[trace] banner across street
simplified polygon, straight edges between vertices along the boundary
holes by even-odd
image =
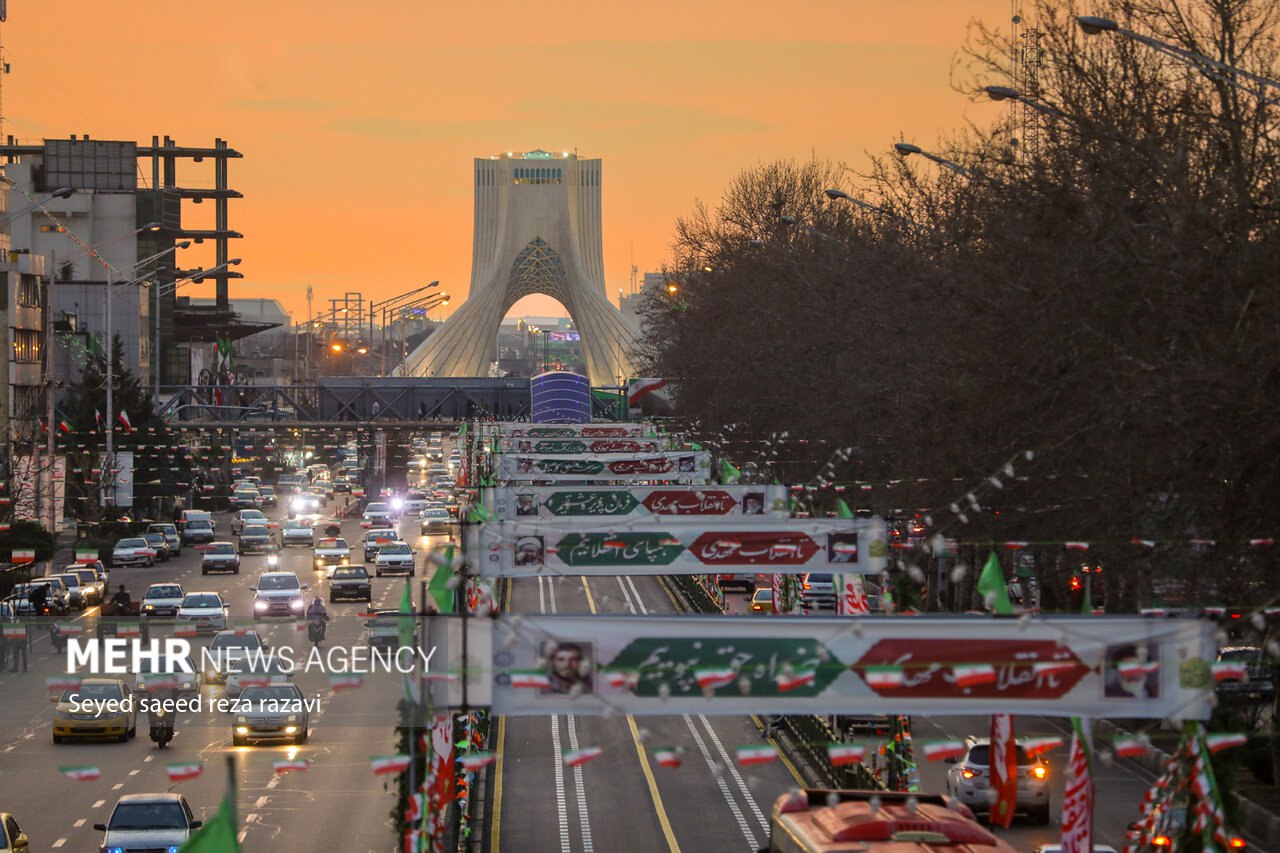
[[[475,667],[481,649],[492,649],[490,677],[493,712],[507,715],[580,714],[819,714],[840,713],[958,715],[1018,714],[1193,720],[1209,718],[1213,693],[1212,663],[1215,650],[1212,625],[1194,620],[1084,617],[1039,618],[1031,621],[963,618],[778,618],[726,617],[706,618],[505,614],[494,620],[472,620],[472,631],[492,632],[491,641],[473,634],[468,656]],[[432,670],[447,663],[448,672],[459,673],[462,663],[460,633],[436,629],[430,633],[438,648]]]
[[[757,524],[769,518],[784,518],[789,516],[787,488],[781,485],[679,486],[544,486],[506,487],[482,490],[481,502],[488,506],[497,520],[570,519],[602,518],[624,520],[671,516],[678,517],[695,517]]]
[[[496,474],[501,480],[516,481],[551,482],[620,481],[626,482],[677,481],[704,481],[710,478],[711,455],[704,451],[668,451],[656,453],[626,454],[503,454],[496,457]]]

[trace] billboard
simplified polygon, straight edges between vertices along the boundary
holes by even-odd
[[[484,489],[481,499],[498,520],[586,518],[639,519],[670,516],[729,520],[733,519],[754,520],[789,516],[787,487],[779,485],[678,486],[532,486]]]
[[[495,450],[501,453],[529,455],[553,454],[568,455],[635,453],[653,453],[667,450],[671,445],[670,439],[654,437],[619,437],[549,438],[518,436],[497,438]]]
[[[1026,621],[985,617],[866,617],[861,619],[797,617],[567,616],[522,613],[472,621],[493,631],[490,642],[472,640],[467,656],[474,666],[486,648],[493,652],[486,680],[491,685],[493,713],[506,715],[585,714],[871,714],[986,715],[999,713],[1124,718],[1203,720],[1209,718],[1213,694],[1214,627],[1196,620],[1150,620],[1134,617],[1049,617]],[[460,640],[440,649],[432,669],[448,668],[447,685],[463,670]]]
[[[881,519],[810,519],[768,518],[762,523],[743,524],[739,515],[720,522],[697,516],[689,518],[667,517],[619,525],[604,519],[586,525],[580,520],[490,522],[466,528],[468,551],[481,577],[530,577],[544,574],[585,576],[699,574],[742,572],[804,573],[814,571],[877,575],[887,569],[887,524]]]
[[[500,421],[498,422],[482,422],[475,425],[476,432],[482,437],[521,437],[544,438],[605,438],[652,437],[656,433],[651,426],[641,423],[612,423],[541,425],[515,421]]]
[[[547,482],[618,481],[639,482],[677,480],[688,481],[710,479],[711,454],[704,451],[669,451],[642,454],[575,455],[565,454],[504,454],[496,457],[497,477],[501,480]]]

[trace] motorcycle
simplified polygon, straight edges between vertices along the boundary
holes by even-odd
[[[171,720],[166,717],[165,719],[153,720],[150,726],[150,739],[157,744],[159,749],[164,749],[174,736],[174,728]]]
[[[308,626],[308,638],[317,648],[325,638],[326,628],[326,622],[322,619],[312,619]]]

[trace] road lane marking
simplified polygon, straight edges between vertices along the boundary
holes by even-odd
[[[699,719],[706,729],[709,736],[713,742],[725,766],[736,782],[748,806],[756,816],[766,834],[770,831],[770,821],[763,813],[741,775],[735,761],[731,759],[712,725],[705,715],[700,714]]]
[[[143,759],[144,763],[153,761],[154,757],[155,756],[149,755]]]
[[[93,803],[91,807],[94,808],[99,808],[105,804],[105,800],[98,800]]]
[[[51,844],[51,848],[60,848],[65,844],[68,839],[66,838],[60,838]]]
[[[690,716],[686,714],[682,716],[690,732],[699,751],[702,755],[721,792],[723,797],[751,849],[758,849],[758,844],[753,831],[731,790],[725,778],[725,772],[723,768],[717,773],[717,762],[705,742]]]
[[[78,828],[82,826],[86,823],[86,819],[82,818],[77,820],[73,824],[73,828]]]
[[[129,771],[129,776],[137,776],[140,771],[139,769],[136,769]]]
[[[646,781],[652,801],[670,853],[682,853],[679,845],[662,801],[654,775],[634,717],[627,715],[627,720],[636,750],[641,769]]]
[[[501,820],[502,787],[504,763],[505,725],[505,716],[498,716],[496,736],[494,740],[494,752],[495,756],[492,813],[490,833],[490,853],[499,853],[499,836]],[[510,583],[506,587],[510,590]]]
[[[567,805],[564,786],[563,759],[559,730],[559,715],[552,715],[551,720],[551,737],[553,748],[553,763],[554,783],[562,853],[572,853],[567,812]]]
[[[577,798],[581,828],[583,839],[584,853],[593,853],[593,845],[583,777],[582,765],[580,764],[573,768],[574,779],[577,790]],[[571,749],[577,751],[579,747],[576,730],[576,721],[574,715],[567,715],[567,730]]]
[[[237,836],[238,842],[242,845],[247,834],[247,828],[243,828],[245,829],[241,829]]]
[[[112,786],[112,790],[118,790],[122,788],[123,787],[123,783],[117,783]]]

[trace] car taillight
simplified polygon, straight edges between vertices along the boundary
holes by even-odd
[[[1157,847],[1171,847],[1171,840],[1168,836],[1162,835],[1157,835],[1152,838],[1151,841],[1152,846]]]
[[[1232,836],[1228,842],[1228,848],[1234,850],[1243,850],[1247,848],[1247,843],[1244,839],[1237,836]]]
[[[806,581],[803,584],[803,589],[808,590],[811,588],[810,583]]]
[[[974,778],[977,774],[973,770],[965,768],[961,772],[962,777],[966,779],[970,779]]]
[[[1030,770],[1029,775],[1039,780],[1045,779],[1047,774],[1047,769],[1042,765],[1037,765]]]

